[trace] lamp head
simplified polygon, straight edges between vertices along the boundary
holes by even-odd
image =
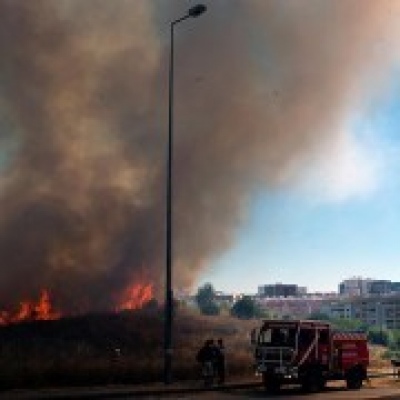
[[[206,7],[206,6],[202,4],[198,4],[192,7],[188,10],[188,14],[190,17],[194,17],[194,18],[199,16],[205,12],[207,8]]]

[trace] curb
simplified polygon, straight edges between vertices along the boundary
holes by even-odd
[[[131,397],[167,396],[167,395],[196,393],[207,392],[214,392],[228,390],[253,388],[262,387],[263,383],[259,381],[253,382],[230,383],[222,385],[209,387],[174,387],[168,386],[153,388],[141,388],[117,387],[113,388],[107,387],[98,387],[90,389],[71,388],[59,389],[35,391],[12,391],[0,393],[0,397],[9,400],[15,399],[22,400],[43,400],[52,399],[57,400],[94,399],[112,399]],[[367,376],[367,380],[375,378],[386,377],[392,376],[397,378],[398,374],[391,372],[385,373],[373,373]]]
[[[51,399],[58,400],[91,399],[119,398],[134,397],[143,397],[161,395],[186,394],[216,391],[220,391],[232,389],[241,389],[261,387],[262,382],[245,382],[241,383],[235,383],[209,387],[163,387],[152,389],[107,388],[83,389],[75,389],[77,390],[66,389],[66,392],[62,393],[50,390],[46,391],[25,392],[19,391],[1,393],[0,398],[10,399],[27,400]]]

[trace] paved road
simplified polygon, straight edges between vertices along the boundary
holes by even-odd
[[[253,399],[300,400],[332,400],[371,399],[400,400],[400,389],[386,388],[372,389],[374,388],[364,388],[359,391],[349,391],[344,389],[332,388],[328,388],[325,392],[316,394],[306,395],[295,389],[290,389],[282,390],[280,394],[276,395],[268,395],[261,389],[227,390],[223,392],[208,392],[192,394],[186,394],[182,395],[176,394],[172,396],[158,396],[144,397],[141,399],[153,400],[166,399],[189,400],[230,400]]]
[[[220,400],[262,399],[291,400],[343,400],[366,399],[400,400],[400,387],[389,386],[381,387],[367,385],[360,390],[350,391],[338,382],[332,382],[324,392],[315,394],[306,395],[296,386],[283,388],[279,394],[275,395],[267,394],[259,383],[247,383],[232,384],[209,391],[203,391],[201,387],[191,386],[171,387],[167,389],[162,384],[139,388],[135,386],[98,387],[78,388],[65,388],[42,390],[17,390],[0,393],[0,399],[14,400],[79,400],[96,400],[105,399],[109,400],[124,399],[161,400]]]

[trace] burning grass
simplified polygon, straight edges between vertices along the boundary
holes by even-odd
[[[155,308],[104,315],[92,315],[48,321],[34,321],[0,327],[0,383],[3,388],[52,386],[61,385],[82,385],[155,382],[162,380],[163,362],[163,313]],[[200,345],[209,337],[225,339],[227,349],[228,375],[233,376],[253,376],[252,365],[252,357],[248,334],[256,322],[239,320],[228,317],[205,317],[182,311],[176,317],[174,327],[174,378],[181,380],[199,379],[199,368],[195,360],[196,353]]]
[[[13,312],[2,310],[4,311],[0,311],[0,325],[7,325],[22,322],[20,321],[43,320],[51,320],[60,318],[61,314],[57,311],[54,310],[50,300],[50,296],[48,291],[44,289],[41,293],[39,298],[37,302],[33,301],[21,301],[18,309]]]

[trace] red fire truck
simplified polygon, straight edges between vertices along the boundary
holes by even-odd
[[[265,388],[270,391],[278,391],[281,385],[285,383],[298,383],[302,385],[303,389],[309,392],[315,392],[323,389],[328,380],[334,380],[345,379],[348,389],[360,389],[363,381],[367,378],[367,368],[369,361],[369,355],[366,335],[358,332],[336,332],[328,322],[307,320],[268,320],[263,322],[260,329],[252,331],[252,343],[255,347],[254,352],[255,356],[256,370],[262,375]]]

